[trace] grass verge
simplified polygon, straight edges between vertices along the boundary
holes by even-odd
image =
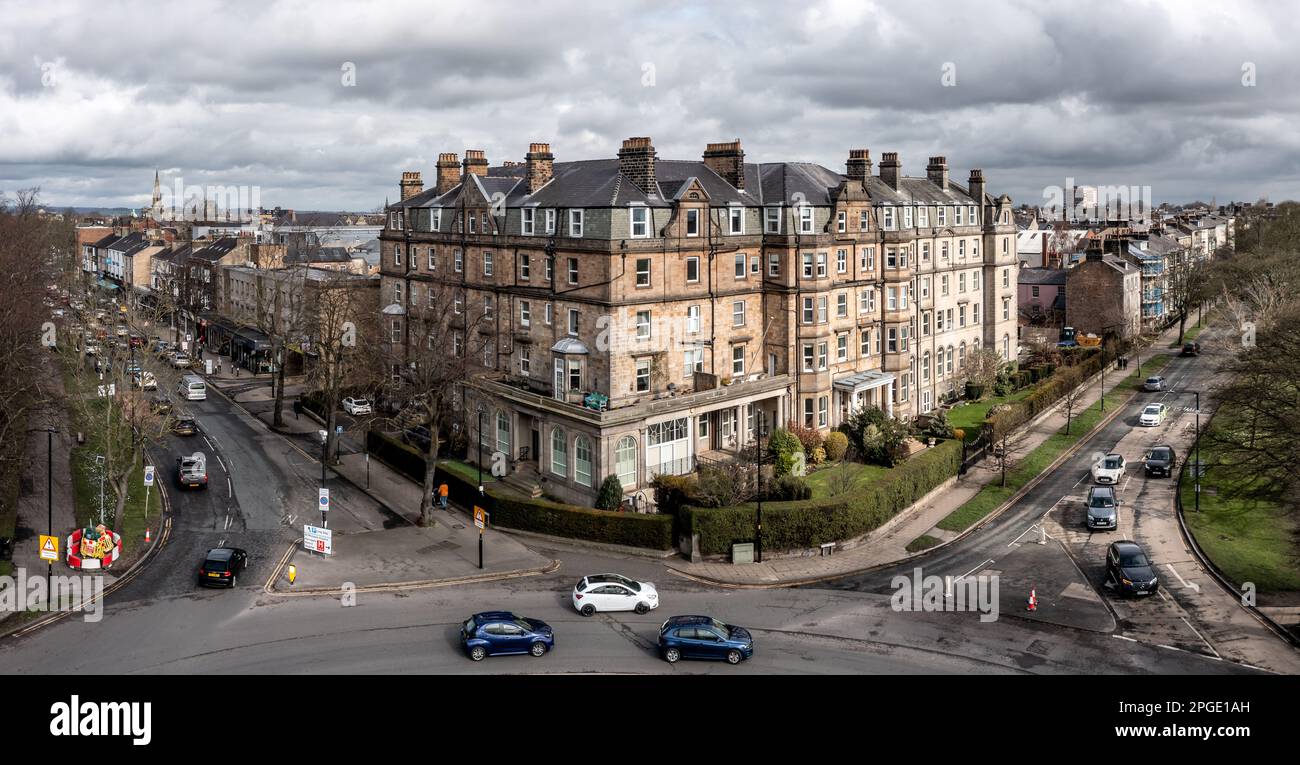
[[[1040,474],[1055,460],[1089,433],[1105,416],[1100,407],[1100,402],[1096,402],[1075,416],[1070,426],[1070,434],[1066,436],[1064,427],[1022,458],[1017,466],[1007,474],[1006,485],[1002,486],[998,475],[975,496],[938,523],[937,528],[955,532],[962,532],[981,520],[1013,496],[1030,481]],[[1151,359],[1119,383],[1110,393],[1111,401],[1107,403],[1112,408],[1125,405],[1135,384],[1149,374],[1159,371],[1172,359],[1166,355]],[[1116,392],[1123,397],[1117,399]]]
[[[934,546],[940,543],[941,539],[928,535],[924,534],[909,543],[906,547],[907,552],[912,553],[919,552]]]

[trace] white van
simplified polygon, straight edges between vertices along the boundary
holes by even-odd
[[[178,386],[178,394],[183,398],[189,400],[206,400],[206,384],[204,380],[197,375],[188,374],[182,377]]]

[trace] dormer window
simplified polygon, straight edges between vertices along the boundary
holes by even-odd
[[[700,233],[699,220],[699,210],[695,209],[686,210],[686,236],[691,237],[698,237]]]
[[[729,234],[734,235],[739,235],[744,233],[744,207],[733,206],[729,208]]]
[[[569,237],[580,238],[583,237],[584,211],[580,209],[569,210]]]
[[[556,229],[556,210],[552,209],[548,209],[544,211],[545,217],[545,233],[549,235],[555,233]]]
[[[521,209],[521,234],[527,236],[533,236],[535,233],[535,209],[529,208]]]
[[[813,233],[813,208],[807,206],[799,207],[800,233]]]
[[[764,232],[771,234],[781,234],[781,207],[768,207],[764,209]]]
[[[638,206],[630,208],[630,236],[633,238],[645,238],[649,237],[649,209],[643,206]]]
[[[894,211],[893,207],[887,206],[882,209],[883,215],[883,228],[886,230],[895,230],[895,226]]]

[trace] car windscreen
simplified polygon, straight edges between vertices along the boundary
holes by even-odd
[[[1169,449],[1155,449],[1150,454],[1149,459],[1160,461],[1169,461],[1172,455]]]
[[[1119,458],[1107,458],[1103,463],[1103,468],[1108,470],[1119,469],[1121,462]]]
[[[1097,494],[1092,497],[1090,504],[1090,507],[1097,508],[1108,508],[1114,506],[1114,501],[1109,495],[1103,494]]]
[[[462,629],[465,634],[471,635],[475,633],[476,627],[474,619],[470,618],[462,625]]]
[[[1122,552],[1120,556],[1120,565],[1124,567],[1130,567],[1149,566],[1148,560],[1142,552],[1138,551],[1133,551],[1129,552]]]
[[[1158,414],[1159,410],[1159,407],[1155,405],[1150,405],[1144,410],[1144,414]]]
[[[730,639],[730,629],[723,623],[715,619],[711,619],[711,625],[714,630],[725,639]]]

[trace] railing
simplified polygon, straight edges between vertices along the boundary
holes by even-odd
[[[657,468],[652,468],[648,471],[652,474],[685,475],[693,472],[696,468],[696,456],[689,456],[660,463]]]

